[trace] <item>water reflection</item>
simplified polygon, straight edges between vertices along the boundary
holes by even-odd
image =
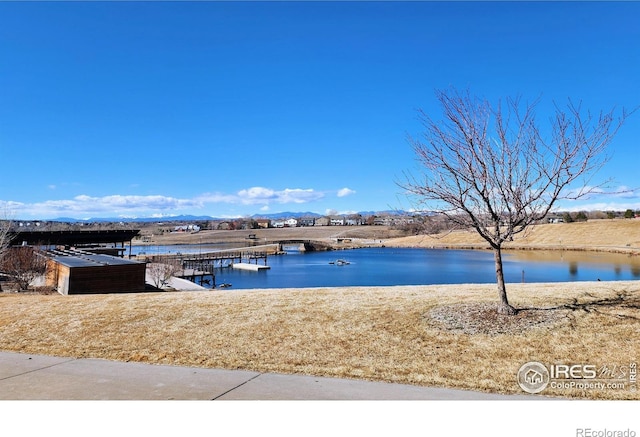
[[[633,279],[640,278],[640,257],[629,254],[599,252],[577,251],[508,251],[508,257],[512,261],[534,266],[545,265],[566,265],[571,280],[599,280]],[[598,271],[600,275],[592,275]]]
[[[233,289],[248,288],[291,288],[314,287],[410,285],[484,283],[495,283],[495,269],[492,251],[463,250],[371,248],[365,249],[325,252],[290,253],[286,255],[268,257],[268,264],[272,269],[260,272],[249,272],[228,268],[216,269],[216,284],[225,282],[233,285]],[[632,280],[640,276],[640,258],[621,254],[609,254],[588,252],[550,251],[507,251],[503,256],[505,280],[510,283],[526,283],[547,282]],[[349,260],[349,265],[339,266],[334,261],[339,258]]]
[[[576,276],[578,273],[578,263],[574,261],[573,261],[569,263],[569,274],[572,276]]]

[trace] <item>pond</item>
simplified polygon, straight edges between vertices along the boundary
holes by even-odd
[[[285,255],[270,256],[267,261],[271,269],[254,272],[237,270],[230,268],[220,268],[215,271],[217,284],[228,283],[235,289],[262,288],[292,288],[315,287],[416,285],[478,283],[495,283],[495,276],[493,252],[476,250],[373,248],[352,250],[320,252],[289,252]],[[628,255],[592,252],[556,251],[512,251],[503,253],[505,280],[512,283],[529,282],[550,282],[631,280],[640,279],[640,257]],[[348,261],[342,265],[335,262],[339,259]]]

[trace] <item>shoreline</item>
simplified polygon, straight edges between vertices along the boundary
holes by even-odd
[[[626,254],[633,256],[640,256],[640,248],[634,247],[597,246],[579,245],[574,246],[560,245],[520,245],[508,244],[503,247],[501,251],[560,251],[583,252],[592,252]],[[399,243],[391,239],[389,240],[383,240],[377,243],[370,243],[354,244],[350,247],[338,246],[331,248],[332,251],[365,249],[366,248],[396,248],[421,249],[475,250],[488,251],[494,250],[487,244],[429,244],[419,243],[415,244]],[[133,243],[131,247],[150,247],[165,246],[170,247],[193,246],[198,246],[200,243]],[[220,249],[220,251],[252,249],[256,246],[235,246],[231,248]],[[204,245],[229,245],[234,243],[230,242],[202,243]]]
[[[275,228],[252,230],[214,231],[202,231],[193,234],[177,233],[167,233],[160,235],[144,234],[143,239],[150,240],[144,243],[141,239],[132,242],[132,246],[184,245],[209,244],[242,244],[248,241],[265,242],[293,239],[310,239],[332,244],[333,250],[350,249],[365,247],[394,247],[490,250],[489,245],[474,231],[454,231],[433,235],[424,234],[407,236],[401,231],[391,229],[385,226],[329,226],[320,228]],[[526,232],[517,236],[513,242],[504,243],[503,250],[556,250],[591,251],[640,255],[640,220],[604,219],[577,223],[544,224],[531,226]]]
[[[547,246],[529,245],[507,245],[502,248],[502,252],[515,251],[560,251],[583,252],[593,252],[608,253],[627,254],[632,256],[636,256],[640,255],[640,249],[636,248],[601,246],[557,246],[551,245]],[[444,245],[430,245],[432,246],[418,245],[413,246],[405,245],[398,245],[388,244],[384,247],[405,248],[443,249],[460,250],[477,250],[490,251],[494,249],[487,245],[472,244]]]

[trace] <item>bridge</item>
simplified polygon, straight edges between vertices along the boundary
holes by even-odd
[[[316,240],[302,239],[292,239],[288,240],[280,240],[273,242],[278,245],[278,251],[282,252],[289,248],[289,250],[308,251],[322,251],[331,250],[335,247],[329,242],[325,242]]]
[[[279,248],[277,244],[268,244],[258,246],[221,250],[210,252],[206,252],[183,254],[179,253],[175,254],[161,254],[150,256],[144,258],[146,262],[155,262],[159,263],[171,261],[178,261],[187,268],[195,268],[195,266],[208,265],[219,267],[225,267],[236,262],[251,261],[256,261],[263,258],[265,266],[269,254],[276,254]]]

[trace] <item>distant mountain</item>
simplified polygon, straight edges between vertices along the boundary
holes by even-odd
[[[318,217],[322,217],[322,215],[316,213],[310,212],[278,212],[280,213],[264,214],[255,214],[250,217],[256,219],[271,219],[275,220],[280,219],[294,218],[307,217],[312,217],[316,218]]]
[[[204,221],[217,220],[216,218],[209,216],[180,215],[176,216],[156,217],[145,218],[127,219],[117,219],[113,221],[146,222],[159,222],[182,221],[186,222],[191,221]]]
[[[45,221],[68,223],[117,223],[121,222],[130,223],[176,222],[189,222],[219,220],[229,220],[229,218],[218,218],[210,216],[180,215],[175,216],[153,217],[125,218],[117,217],[79,219],[64,217],[57,218]],[[314,218],[323,217],[324,215],[312,212],[295,212],[288,211],[268,214],[255,214],[249,217],[255,219],[267,219],[274,220],[291,218],[312,217]],[[356,213],[363,216],[382,215],[398,215],[409,214],[408,212],[397,210],[386,210],[384,211],[363,211]]]
[[[67,223],[73,223],[84,222],[84,220],[72,218],[64,217],[60,217],[58,218],[47,220],[46,221],[56,222]],[[39,221],[37,220],[32,220],[35,221]],[[30,220],[26,220],[24,221],[28,221]]]
[[[134,222],[139,223],[181,221],[201,221],[216,220],[215,218],[208,216],[179,215],[177,216],[153,217],[125,218],[121,217],[92,218],[84,219],[67,218],[63,217],[48,220],[46,221],[72,223],[109,223],[126,222],[130,223]]]
[[[382,211],[362,211],[357,213],[364,216],[381,215],[403,215],[412,214],[408,212],[403,210],[384,210]]]

